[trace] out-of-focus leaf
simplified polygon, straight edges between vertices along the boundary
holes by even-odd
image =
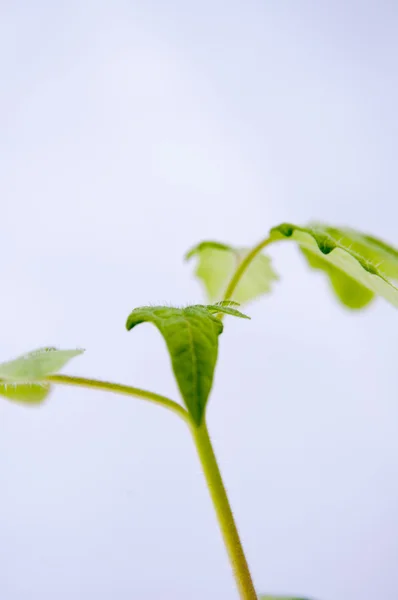
[[[0,380],[11,383],[31,383],[43,380],[48,376],[56,373],[65,366],[70,359],[83,353],[83,350],[58,350],[55,348],[50,347],[48,348],[42,348],[28,353],[13,360],[6,362],[0,364]]]
[[[46,382],[29,384],[5,383],[0,383],[0,395],[13,402],[34,405],[41,404],[46,399],[50,392],[51,388],[50,384]]]
[[[186,255],[187,260],[195,256],[197,257],[197,265],[195,271],[196,276],[201,280],[205,288],[207,296],[210,302],[222,299],[229,283],[236,269],[250,250],[246,248],[234,247],[211,241],[205,241],[191,249]],[[262,295],[271,291],[272,285],[278,278],[272,267],[269,256],[260,253],[252,261],[242,277],[233,294],[233,299],[242,304],[249,302]]]
[[[298,244],[311,267],[324,271],[328,276],[334,290],[341,301],[345,306],[355,309],[363,308],[372,300],[375,295],[380,295],[398,308],[398,290],[394,282],[398,281],[398,252],[395,248],[376,238],[347,228],[337,228],[321,224],[317,224],[301,227],[288,223],[284,223],[272,229],[270,235],[272,241],[284,240],[293,240]]]
[[[366,307],[375,298],[375,294],[370,290],[364,286],[358,283],[352,278],[323,258],[310,251],[305,248],[301,248],[302,253],[306,259],[309,266],[313,268],[322,271],[328,275],[331,286],[339,299],[347,308],[356,309],[361,309]]]
[[[381,296],[398,308],[398,250],[380,239],[349,228],[339,228],[317,223],[302,227],[285,222],[271,230],[267,245],[283,240],[292,240],[297,243],[309,266],[326,274],[334,291],[341,302],[348,308],[359,309],[366,307],[376,296]],[[223,298],[229,283],[240,263],[249,251],[216,242],[202,242],[187,253],[186,259],[197,256],[196,276],[202,280],[211,301]],[[272,269],[269,258],[260,252],[247,267],[236,287],[233,297],[242,304],[270,291],[272,282],[278,278]]]

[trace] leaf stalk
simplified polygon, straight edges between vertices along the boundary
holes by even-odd
[[[265,238],[255,246],[252,249],[245,257],[242,261],[237,268],[228,285],[224,296],[224,300],[233,300],[233,295],[242,277],[246,271],[250,264],[259,253],[267,246],[273,241],[270,237]]]
[[[98,390],[136,397],[164,407],[165,408],[172,411],[185,421],[190,424],[188,412],[176,402],[166,397],[149,391],[134,387],[116,383],[105,381],[65,375],[51,375],[45,379],[49,382],[64,385],[84,387]]]

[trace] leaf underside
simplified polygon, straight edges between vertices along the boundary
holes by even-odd
[[[34,405],[42,403],[47,397],[51,390],[50,384],[44,380],[49,376],[54,374],[61,370],[69,360],[83,352],[83,350],[58,350],[49,346],[48,348],[41,348],[9,361],[0,364],[0,394],[11,401]]]
[[[228,285],[235,271],[250,249],[234,247],[210,241],[205,241],[191,249],[186,255],[186,260],[196,256],[197,262],[195,273],[205,287],[207,297],[210,302],[221,300],[224,296]],[[273,284],[278,278],[272,267],[270,257],[259,253],[251,263],[235,290],[233,296],[234,300],[241,304],[249,302],[257,297],[270,292]]]
[[[271,229],[268,244],[285,240],[295,241],[310,268],[324,272],[333,290],[343,305],[350,309],[361,309],[370,304],[379,295],[398,308],[398,250],[379,239],[348,228],[333,227],[317,223],[302,227],[288,223],[284,223]],[[198,262],[195,273],[204,285],[210,300],[222,297],[240,261],[248,250],[237,249],[217,242],[202,242],[191,250],[185,257],[198,256]],[[237,286],[233,297],[242,303],[250,301],[261,295],[270,291],[271,285],[277,278],[272,268],[268,257],[259,252],[243,275]]]
[[[212,385],[218,352],[218,336],[223,332],[223,324],[216,314],[223,313],[248,318],[233,307],[232,303],[222,303],[214,305],[195,305],[184,308],[176,308],[161,306],[148,306],[134,309],[127,319],[126,328],[130,330],[140,323],[147,322],[153,323],[164,338],[171,360],[173,370],[181,394],[187,409],[196,424],[201,423]]]
[[[50,384],[45,382],[41,383],[23,384],[11,383],[0,383],[0,395],[13,402],[26,404],[37,405],[42,403],[48,396],[51,390]]]
[[[272,229],[270,233],[271,241],[286,240],[295,240],[311,268],[324,271],[340,301],[348,308],[357,309],[365,307],[377,296],[381,296],[398,308],[398,290],[395,283],[398,279],[398,250],[378,239],[351,229],[332,227],[320,224],[316,224],[302,227],[286,223]]]

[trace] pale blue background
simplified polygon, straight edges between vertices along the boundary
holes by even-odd
[[[131,308],[146,303],[183,303],[203,301],[202,291],[181,259],[186,248],[203,237],[240,244],[254,244],[277,222],[317,219],[357,226],[398,244],[398,119],[398,7],[395,2],[323,1],[170,2],[70,0],[66,2],[3,0],[0,7],[0,134],[1,262],[0,361],[45,344],[88,349],[67,371],[135,384],[177,397],[164,344],[154,328],[143,326],[128,335],[123,326]],[[295,592],[322,600],[395,600],[398,596],[398,487],[397,312],[381,300],[365,313],[351,315],[336,305],[321,274],[309,273],[294,248],[287,245],[271,251],[282,278],[273,295],[248,307],[252,322],[227,320],[209,413],[209,424],[258,591]],[[45,407],[38,411],[0,402],[0,599],[5,600],[97,599],[233,600],[238,597],[189,434],[173,415],[134,399],[59,388]]]

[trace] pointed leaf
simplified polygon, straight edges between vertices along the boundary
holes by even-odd
[[[42,403],[48,396],[51,390],[50,384],[46,382],[26,384],[11,383],[7,382],[8,383],[0,383],[0,395],[13,402],[26,404],[37,405]]]
[[[51,348],[41,348],[10,361],[6,362],[0,364],[0,379],[6,382],[21,383],[32,383],[44,379],[48,376],[56,373],[72,358],[83,353],[83,350],[59,350]]]
[[[301,227],[286,223],[272,229],[270,235],[272,241],[287,239],[296,241],[311,267],[323,270],[328,276],[332,285],[340,300],[349,308],[361,308],[367,305],[373,299],[374,295],[380,295],[398,308],[398,289],[393,282],[398,280],[398,251],[384,242],[375,238],[347,228],[339,228],[318,224]]]
[[[151,322],[157,327],[165,340],[170,356],[174,373],[184,402],[189,412],[196,424],[200,424],[204,414],[207,401],[211,390],[218,353],[218,336],[223,332],[223,323],[212,313],[217,312],[229,312],[229,307],[215,306],[194,305],[186,308],[174,308],[162,306],[148,306],[134,309],[127,320],[126,326],[129,331],[142,322]],[[237,316],[244,316],[240,312]]]
[[[216,242],[206,241],[194,247],[187,253],[185,258],[189,259],[194,256],[199,257],[195,273],[202,282],[206,290],[207,296],[210,302],[222,299],[229,283],[236,269],[250,249],[230,246]],[[270,257],[259,253],[251,263],[235,290],[233,296],[236,301],[240,303],[248,302],[263,294],[270,292],[272,285],[278,278],[271,265]]]
[[[237,302],[232,300],[222,300],[218,302],[216,302],[217,307],[218,306],[229,307],[236,307],[240,306],[240,303]]]
[[[221,302],[213,305],[207,305],[206,307],[211,313],[216,314],[223,313],[242,318],[249,319],[251,318],[236,309],[229,306],[225,303]],[[234,306],[238,305],[237,303],[233,303]]]

